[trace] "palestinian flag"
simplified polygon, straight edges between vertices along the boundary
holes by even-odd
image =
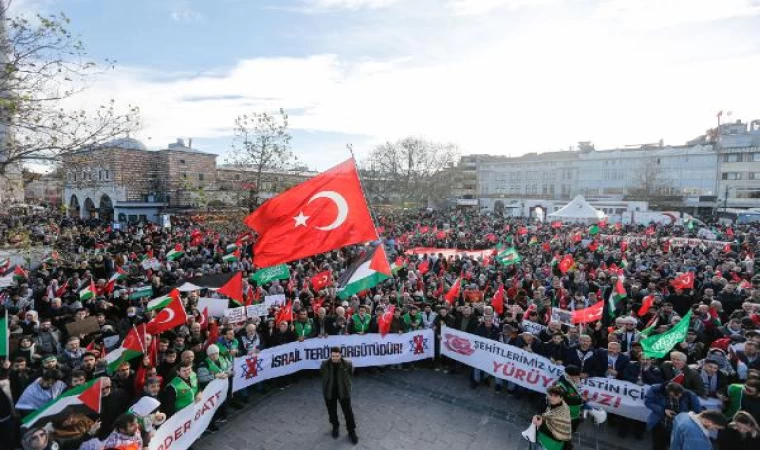
[[[166,254],[166,256],[167,260],[172,261],[178,259],[184,255],[184,253],[183,248],[181,244],[176,244],[174,248]]]
[[[165,308],[171,301],[175,299],[179,300],[179,292],[175,287],[168,295],[160,297],[153,299],[148,303],[146,307],[146,311],[151,311]]]
[[[227,253],[231,253],[236,252],[239,248],[239,244],[237,241],[236,243],[232,243],[226,246],[226,251]]]
[[[25,417],[22,421],[22,427],[27,429],[33,426],[39,427],[56,420],[62,419],[76,413],[82,413],[88,415],[94,413],[99,414],[101,409],[101,382],[102,378],[98,377],[89,382],[66,391],[59,397],[50,401],[31,414]]]
[[[240,260],[241,253],[239,249],[235,249],[232,253],[223,256],[223,262],[227,263],[231,263],[236,262]]]
[[[9,358],[9,336],[10,336],[8,316],[7,309],[3,315],[5,316],[0,317],[0,357]]]
[[[386,254],[383,245],[379,244],[369,249],[361,255],[352,265],[352,266],[341,275],[336,284],[339,298],[347,298],[357,293],[371,288],[379,284],[392,276],[392,270],[388,263]]]
[[[117,267],[113,275],[111,276],[106,285],[106,293],[113,293],[115,286],[116,282],[122,280],[126,279],[128,274],[123,270],[119,267]]]
[[[232,274],[228,281],[217,290],[217,293],[228,297],[238,304],[242,305],[244,301],[243,295],[242,272],[239,271]]]
[[[626,291],[623,285],[622,277],[617,280],[615,285],[611,293],[609,300],[609,305],[608,310],[610,317],[614,318],[617,311],[621,309],[620,305],[621,301],[625,299],[627,295]]]
[[[154,254],[153,249],[149,249],[145,254],[141,255],[139,259],[141,262],[146,260],[154,258]]]
[[[19,266],[15,266],[13,273],[13,278],[18,282],[20,282],[28,277],[28,273],[21,267]]]
[[[132,299],[139,299],[145,297],[151,297],[153,294],[153,289],[151,285],[147,285],[149,286],[145,286],[134,288],[127,298]]]
[[[536,236],[532,236],[529,242],[529,245],[532,246],[537,245],[539,242]]]
[[[57,251],[53,251],[52,253],[45,258],[44,258],[42,262],[46,264],[53,264],[57,262],[59,258],[59,255]]]
[[[141,356],[144,352],[143,338],[145,334],[146,324],[141,324],[139,328],[134,326],[130,329],[120,347],[108,353],[105,357],[108,373],[113,373],[123,361],[129,361],[137,357]]]
[[[496,258],[501,264],[506,266],[518,263],[522,260],[518,252],[512,247],[503,252],[499,253]]]
[[[396,259],[390,266],[392,273],[395,274],[401,269],[404,267],[405,263],[402,257],[398,256]]]
[[[97,294],[97,289],[95,285],[93,280],[91,280],[89,285],[83,289],[79,293],[79,299],[83,301],[88,300],[94,298]]]

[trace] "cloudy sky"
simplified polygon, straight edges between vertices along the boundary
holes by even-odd
[[[463,153],[519,154],[568,148],[582,140],[591,140],[600,148],[655,142],[661,139],[675,146],[715,125],[718,110],[733,111],[732,119],[760,119],[760,0],[14,0],[16,11],[64,11],[72,20],[72,28],[81,36],[93,58],[118,60],[117,68],[97,81],[78,102],[93,105],[111,98],[141,107],[144,126],[138,137],[151,148],[159,148],[179,137],[193,137],[194,147],[223,155],[229,150],[234,118],[243,113],[284,108],[290,113],[294,149],[312,168],[324,169],[348,157],[345,145],[351,142],[360,157],[380,142],[410,135],[457,143]]]

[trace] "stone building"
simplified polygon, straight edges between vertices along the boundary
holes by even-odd
[[[24,172],[24,189],[25,203],[34,204],[45,205],[52,208],[59,208],[62,204],[62,196],[64,185],[64,181],[59,171],[44,174],[32,172]]]

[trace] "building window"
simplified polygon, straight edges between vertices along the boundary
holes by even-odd
[[[729,163],[734,162],[740,162],[741,160],[741,155],[739,154],[726,154],[724,155],[723,156],[723,162]]]
[[[183,165],[187,163],[186,162],[184,159],[181,159],[180,158],[179,163]]]
[[[108,181],[109,179],[110,181],[110,170],[105,170],[104,173],[104,179]]]
[[[189,176],[188,175],[186,172],[181,172],[181,177],[185,179]]]
[[[760,180],[760,172],[749,172],[748,177],[749,180]]]
[[[724,172],[726,173],[722,173],[722,180],[740,180],[742,179],[741,174],[740,172]]]
[[[204,179],[204,174],[200,173],[198,175],[198,179],[199,181],[203,181]]]
[[[752,153],[750,156],[750,161],[756,162],[760,162],[760,153]]]
[[[99,169],[98,172],[98,180],[101,181],[103,180],[103,171]]]
[[[237,181],[241,180],[240,179],[240,174],[236,174],[234,179]]]

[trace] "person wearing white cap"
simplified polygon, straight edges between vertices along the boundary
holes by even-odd
[[[198,372],[198,379],[201,386],[201,390],[209,383],[215,379],[221,379],[225,380],[231,377],[233,372],[233,366],[232,362],[227,355],[221,355],[220,348],[215,344],[210,344],[206,350],[207,358],[199,365]],[[227,423],[227,400],[220,405],[215,414],[212,425],[209,426],[209,430],[216,431],[215,423]],[[232,398],[231,383],[228,383],[228,399]]]

